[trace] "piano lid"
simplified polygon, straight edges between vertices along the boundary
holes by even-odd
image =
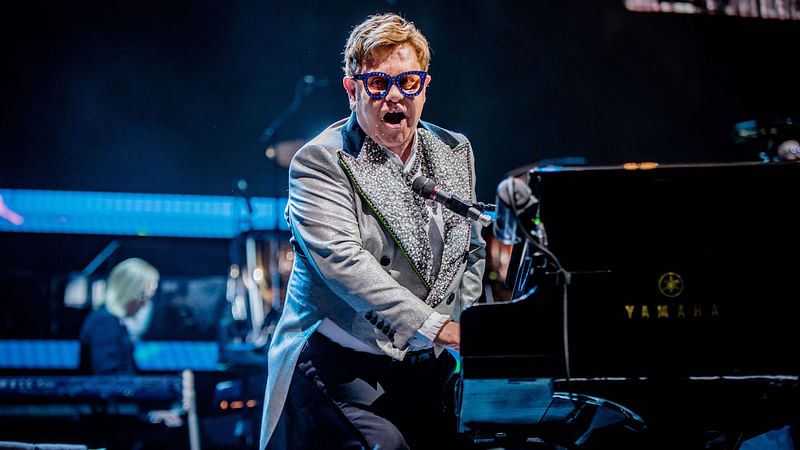
[[[573,276],[568,291],[568,336],[572,377],[704,376],[784,374],[800,374],[800,361],[794,356],[800,332],[795,323],[800,311],[796,281],[800,268],[796,197],[800,183],[800,163],[787,162],[674,165],[645,164],[612,167],[538,168],[529,171],[529,184],[540,202],[539,216],[546,229],[550,249]],[[552,376],[559,358],[563,363],[561,289],[542,286],[522,304],[475,306],[462,314],[462,350],[465,376],[493,377],[498,369],[507,370],[502,376]],[[538,277],[530,275],[519,293],[528,291],[537,283]],[[482,366],[475,361],[494,352],[493,362]],[[508,357],[526,361],[523,365],[512,363]],[[529,276],[510,273],[509,278]]]

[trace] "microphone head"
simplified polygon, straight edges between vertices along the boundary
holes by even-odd
[[[516,210],[518,214],[522,214],[538,203],[538,199],[533,195],[531,190],[526,183],[519,179],[512,177],[508,177],[501,182],[497,189],[497,196],[498,202],[510,207]]]
[[[436,185],[434,181],[424,176],[419,176],[413,180],[411,188],[413,192],[425,198],[432,198],[436,190]]]
[[[800,143],[796,140],[791,139],[784,142],[778,146],[777,153],[780,160],[800,160]]]
[[[518,228],[518,221],[528,222],[536,209],[538,201],[527,184],[518,178],[508,177],[501,182],[497,188],[495,220],[493,224],[493,233],[503,244],[512,245],[520,241],[520,235]]]

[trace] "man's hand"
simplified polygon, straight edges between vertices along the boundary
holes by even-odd
[[[442,327],[434,340],[434,343],[441,345],[456,351],[460,351],[460,324],[451,321],[447,321]]]

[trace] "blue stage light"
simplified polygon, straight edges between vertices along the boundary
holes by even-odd
[[[250,197],[250,209],[244,198],[228,196],[71,191],[0,189],[0,195],[8,209],[21,216],[25,220],[19,225],[0,217],[0,232],[14,232],[182,237],[207,238],[231,238],[244,231],[253,230],[284,230],[288,229],[282,217],[286,202],[286,198]]]

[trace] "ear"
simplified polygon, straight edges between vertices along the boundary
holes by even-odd
[[[431,81],[431,77],[432,78],[430,74],[429,73],[426,77],[425,82],[425,88],[427,88]]]
[[[356,91],[355,80],[349,77],[345,76],[343,79],[343,86],[348,93],[348,97],[351,103],[355,101],[356,97]]]

